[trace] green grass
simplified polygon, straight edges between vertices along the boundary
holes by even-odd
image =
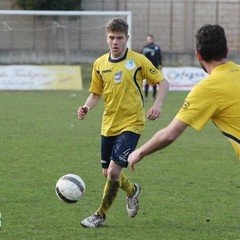
[[[125,207],[125,195],[120,191],[116,201],[110,210],[104,227],[97,229],[85,229],[79,226],[79,220],[93,213],[99,206],[105,181],[101,172],[99,151],[100,147],[100,130],[102,103],[95,110],[90,112],[85,121],[78,121],[77,116],[77,107],[83,103],[88,95],[88,81],[83,84],[85,88],[82,92],[72,91],[0,92],[0,211],[2,215],[0,235],[0,240],[79,240],[91,239],[136,240],[146,239],[155,240],[200,240],[204,239],[215,240],[235,240],[240,238],[240,165],[230,145],[210,122],[203,131],[199,133],[189,128],[173,145],[161,152],[156,153],[148,157],[136,166],[136,172],[126,171],[130,179],[137,182],[142,186],[139,215],[132,219],[128,218]],[[77,204],[69,205],[62,202],[56,197],[54,190],[57,179],[67,173],[75,173],[81,176],[86,184],[86,193],[83,199]],[[151,137],[157,130],[163,127],[172,119],[183,102],[186,92],[169,92],[162,116],[158,121],[148,122],[139,143],[141,144]],[[146,108],[152,103],[148,101]]]

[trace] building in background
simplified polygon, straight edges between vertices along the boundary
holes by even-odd
[[[154,32],[156,42],[161,42],[161,46],[165,65],[197,65],[194,53],[194,34],[196,29],[203,24],[208,23],[212,24],[216,23],[221,25],[225,28],[230,52],[229,57],[234,59],[238,62],[240,50],[240,30],[239,26],[240,18],[240,1],[232,0],[144,0],[82,0],[82,9],[85,11],[132,11],[132,50],[140,51],[146,35],[150,33]],[[106,18],[101,17],[97,20],[93,18],[86,19],[82,17],[76,21],[67,17],[60,18],[49,18],[42,25],[38,18],[26,18],[21,24],[17,18],[6,18],[0,15],[0,29],[2,37],[0,40],[0,48],[1,54],[6,60],[6,54],[9,62],[14,59],[14,53],[8,54],[12,50],[21,55],[21,59],[26,62],[29,57],[37,63],[42,63],[47,56],[38,59],[39,54],[46,52],[53,51],[51,58],[48,62],[64,61],[59,55],[61,52],[67,56],[70,63],[74,63],[90,61],[98,56],[108,49],[105,43],[104,35],[100,33],[104,27],[103,23],[106,22]],[[0,10],[13,9],[14,0],[2,0],[0,3]],[[77,51],[81,53],[81,57],[77,56]],[[4,59],[0,59],[0,63],[4,63]],[[25,49],[26,53],[19,53]],[[32,52],[29,55],[29,48]],[[13,59],[8,59],[11,55]]]

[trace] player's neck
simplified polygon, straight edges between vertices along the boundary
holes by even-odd
[[[216,67],[226,63],[228,60],[224,58],[225,59],[223,59],[216,61],[212,61],[205,64],[205,66],[207,70],[207,71],[210,75],[211,73],[212,72],[215,67],[216,69]]]
[[[110,52],[111,59],[116,60],[121,59],[125,54],[127,50],[127,48],[120,54],[112,52]]]

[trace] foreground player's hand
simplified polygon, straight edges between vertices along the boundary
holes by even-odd
[[[89,110],[89,107],[85,105],[84,106],[80,106],[78,109],[78,117],[80,120],[84,120],[86,115]]]
[[[157,108],[152,107],[148,110],[147,115],[148,116],[146,116],[148,120],[154,120],[160,117],[160,110]]]
[[[135,164],[143,159],[143,157],[142,157],[140,152],[138,149],[134,151],[129,155],[128,160],[129,167],[130,167],[132,171],[135,171]]]

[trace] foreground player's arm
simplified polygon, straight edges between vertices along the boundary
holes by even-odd
[[[96,93],[91,93],[87,99],[84,105],[79,107],[78,110],[78,117],[80,120],[84,120],[85,117],[88,111],[92,109],[97,105],[101,98],[101,95],[95,94]]]
[[[155,152],[162,149],[166,147],[175,141],[182,133],[186,128],[188,125],[185,123],[177,119],[175,119],[165,128],[160,130],[147,142],[139,148],[132,152],[129,157],[128,161],[131,168],[134,172],[134,165],[138,162],[142,160],[145,156]]]
[[[151,120],[155,120],[155,119],[160,117],[161,112],[163,103],[164,103],[165,99],[169,89],[169,82],[165,79],[161,81],[160,81],[158,85],[159,85],[159,88],[157,93],[156,98],[152,107],[148,110],[147,115],[147,119]]]

